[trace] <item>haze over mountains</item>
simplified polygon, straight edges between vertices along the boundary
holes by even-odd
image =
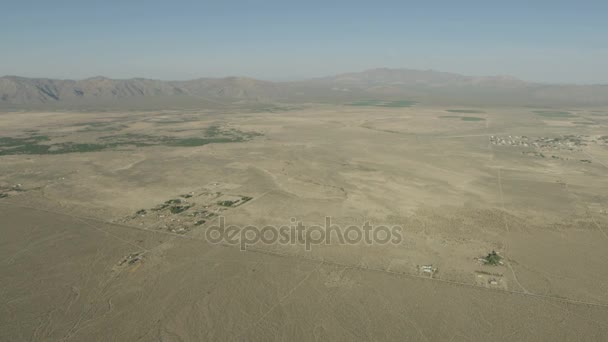
[[[186,81],[165,81],[141,78],[127,79],[111,79],[103,77],[95,77],[82,80],[64,80],[10,76],[0,77],[0,106],[22,108],[46,106],[63,107],[128,103],[174,105],[204,103],[268,103],[272,102],[291,103],[316,102],[338,103],[360,98],[412,100],[427,104],[440,103],[482,105],[532,105],[543,106],[560,105],[587,106],[608,105],[608,85],[552,85],[527,82],[506,76],[474,77],[445,72],[382,68],[321,78],[289,82],[273,82],[239,77],[217,78],[202,78]]]

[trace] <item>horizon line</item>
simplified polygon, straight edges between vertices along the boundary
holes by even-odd
[[[385,70],[388,71],[401,71],[430,72],[448,74],[472,78],[505,78],[530,84],[543,85],[553,85],[600,86],[608,86],[608,80],[604,83],[589,83],[567,82],[552,82],[532,81],[523,79],[507,74],[483,75],[468,75],[460,73],[433,69],[418,69],[402,68],[376,67],[357,71],[346,72],[330,74],[323,76],[296,78],[289,80],[276,80],[254,77],[243,75],[232,75],[216,77],[201,76],[193,78],[181,79],[171,79],[155,78],[139,76],[126,78],[117,78],[101,75],[97,75],[81,78],[39,77],[35,77],[15,75],[8,74],[0,76],[0,78],[44,79],[47,80],[72,81],[83,81],[97,79],[104,79],[116,81],[141,80],[145,80],[167,82],[183,82],[200,80],[205,79],[211,80],[244,79],[274,83],[284,83],[309,81],[351,74],[359,74],[368,72]]]

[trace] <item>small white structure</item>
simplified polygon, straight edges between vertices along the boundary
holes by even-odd
[[[437,270],[437,268],[436,268],[431,265],[421,265],[423,266],[419,266],[419,270],[424,273],[431,275],[433,275]]]

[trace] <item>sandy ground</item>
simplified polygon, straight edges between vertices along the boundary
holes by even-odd
[[[608,118],[584,109],[569,109],[578,119],[540,117],[528,108],[480,108],[483,113],[455,114],[438,107],[386,108],[312,105],[285,113],[186,111],[116,113],[8,113],[0,115],[0,137],[44,133],[50,143],[98,141],[99,137],[134,135],[192,137],[211,125],[259,134],[244,142],[216,143],[193,147],[120,145],[99,152],[0,156],[0,190],[7,195],[0,199],[0,264],[1,285],[0,340],[146,340],[181,341],[218,340],[451,340],[603,341],[608,335],[608,248],[608,178],[608,146],[601,140]],[[215,215],[196,227],[188,214],[198,207],[217,211],[230,225],[288,225],[292,217],[309,225],[322,224],[327,216],[342,228],[355,224],[397,225],[403,228],[403,240],[397,244],[318,245],[307,252],[302,245],[257,244],[242,252],[238,247],[209,244],[204,233],[219,220]],[[585,143],[575,146],[527,147],[492,143],[491,137],[562,137],[568,135],[581,136]],[[150,209],[186,193],[196,206],[180,214],[155,213]],[[503,257],[501,266],[484,265],[478,260],[494,249]],[[226,208],[213,204],[220,200],[236,200],[239,196],[252,198],[244,204]],[[433,276],[420,272],[420,265],[433,265]],[[475,122],[444,116],[479,117]],[[594,124],[573,124],[583,119]],[[143,208],[146,215],[134,215]]]

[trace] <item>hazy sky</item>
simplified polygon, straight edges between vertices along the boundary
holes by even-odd
[[[442,70],[472,75],[512,75],[526,80],[550,82],[608,83],[608,0],[588,1],[518,1],[514,0],[452,1],[328,1],[305,0],[293,1],[177,1],[82,0],[76,1],[6,1],[0,3],[0,75],[17,75],[33,77],[78,78],[100,75],[117,78],[141,77],[167,79],[185,79],[237,75],[276,80],[301,78],[383,67]]]

